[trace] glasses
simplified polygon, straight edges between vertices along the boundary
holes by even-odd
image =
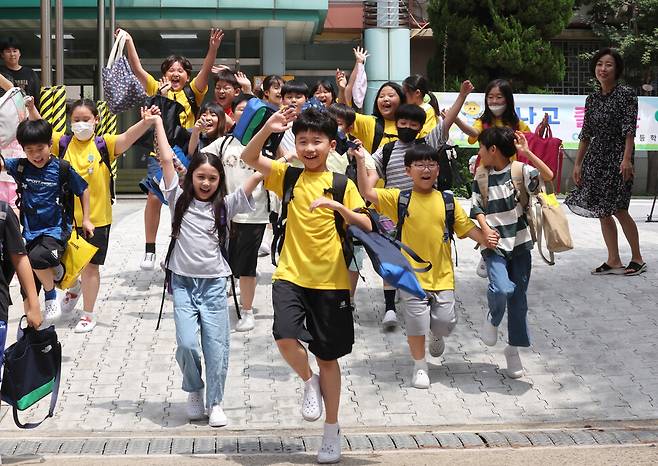
[[[422,163],[415,162],[411,164],[411,166],[419,170],[430,170],[430,171],[437,168],[438,166],[438,162],[434,162]]]
[[[222,90],[226,92],[231,92],[229,91],[236,89],[231,85],[225,85],[223,86],[215,86],[215,90],[220,91],[218,90]]]

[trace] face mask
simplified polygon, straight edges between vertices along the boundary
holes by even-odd
[[[86,141],[92,137],[94,133],[94,124],[87,122],[76,122],[71,124],[71,129],[74,134],[76,138],[82,141]]]
[[[501,116],[505,111],[506,109],[506,104],[502,104],[504,105],[497,105],[489,106],[489,108],[493,115],[497,117]]]
[[[420,130],[416,130],[411,128],[397,128],[399,140],[405,143],[409,143],[416,139],[417,135],[419,134]]]

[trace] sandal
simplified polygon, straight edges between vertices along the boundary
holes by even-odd
[[[603,264],[595,269],[590,273],[593,275],[604,275],[608,274],[619,275],[624,275],[626,272],[626,268],[623,266],[617,267],[613,267],[609,266],[605,261]],[[630,268],[630,263],[629,266]]]
[[[632,261],[631,261],[625,269],[624,275],[629,276],[633,276],[638,275],[646,271],[647,269],[647,264],[645,263],[640,264],[636,262]]]

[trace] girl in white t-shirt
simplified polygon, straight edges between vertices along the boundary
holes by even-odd
[[[259,173],[249,178],[235,192],[227,194],[222,163],[214,154],[194,153],[181,187],[173,164],[174,154],[169,145],[161,119],[156,117],[156,134],[160,162],[163,174],[161,188],[169,204],[172,217],[172,244],[165,263],[173,296],[177,346],[176,358],[183,375],[182,388],[188,394],[187,413],[191,420],[203,418],[207,407],[210,427],[225,426],[228,422],[221,406],[228,368],[230,332],[227,299],[227,279],[231,274],[225,251],[229,223],[235,214],[254,211],[252,192],[263,178]],[[205,362],[206,376],[206,401],[204,405],[201,353]]]

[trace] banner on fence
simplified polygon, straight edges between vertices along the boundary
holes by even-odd
[[[562,139],[565,149],[576,149],[579,143],[578,136],[581,130],[584,117],[586,96],[582,95],[519,94],[514,95],[516,111],[520,118],[528,124],[533,131],[540,122],[546,112],[549,116],[549,121],[554,136]],[[635,142],[636,150],[658,151],[658,97],[639,97],[638,124]],[[469,95],[460,113],[460,117],[472,125],[475,119],[481,115],[484,109],[484,93],[474,93]],[[450,131],[450,137],[456,145],[476,147],[468,144],[466,135],[454,124]],[[439,101],[440,108],[447,108],[453,105],[458,93],[434,93]]]

